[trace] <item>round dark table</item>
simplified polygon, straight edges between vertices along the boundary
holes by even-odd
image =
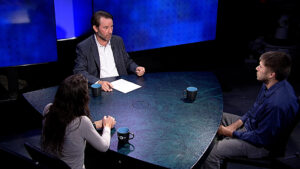
[[[105,79],[109,81],[113,81],[121,78],[139,85],[142,87],[125,94],[116,90],[112,92],[102,92],[101,96],[93,97],[90,90],[91,99],[89,104],[92,118],[94,120],[99,120],[105,115],[110,115],[116,118],[117,123],[112,133],[110,150],[156,165],[168,168],[179,168],[177,169],[191,168],[199,161],[210,145],[215,135],[221,120],[223,109],[222,91],[218,81],[214,74],[210,72],[161,72],[159,73],[147,73],[142,78],[135,75],[131,75]],[[37,111],[42,112],[45,105],[53,101],[57,87],[52,87],[22,94],[25,98]],[[130,147],[118,145],[116,129],[120,127],[128,127],[135,136],[130,142]],[[186,102],[183,98],[183,90],[190,86],[198,87],[197,99],[192,103]]]

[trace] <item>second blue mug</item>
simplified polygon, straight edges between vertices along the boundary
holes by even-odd
[[[117,133],[118,139],[120,143],[128,143],[129,140],[134,138],[134,134],[129,131],[129,128],[125,127],[120,127],[122,128],[118,128]]]
[[[184,91],[184,97],[188,102],[192,102],[195,101],[197,94],[198,89],[195,87],[187,87]]]

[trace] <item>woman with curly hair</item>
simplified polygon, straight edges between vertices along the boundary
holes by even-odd
[[[110,116],[104,116],[102,120],[97,120],[93,124],[90,117],[90,113],[88,105],[89,101],[88,87],[88,83],[85,77],[79,73],[75,75],[72,75],[66,78],[59,87],[55,96],[54,102],[46,105],[43,112],[44,116],[41,144],[44,151],[51,153],[64,161],[73,169],[81,169],[85,168],[84,163],[84,152],[86,145],[86,141],[90,143],[94,148],[102,152],[107,151],[110,145],[111,133],[111,128],[113,128],[116,122],[114,118]],[[96,129],[99,129],[103,127],[103,134],[100,136]]]

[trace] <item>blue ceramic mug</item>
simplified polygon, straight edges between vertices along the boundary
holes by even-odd
[[[195,87],[187,87],[184,91],[184,97],[187,101],[191,102],[195,101],[197,94],[198,89]]]
[[[117,133],[118,139],[120,143],[128,143],[128,141],[134,138],[134,134],[129,131],[129,128],[125,127],[120,127],[122,128],[118,128]]]
[[[97,97],[97,96],[101,95],[101,84],[93,84],[91,85],[92,93],[93,97]]]

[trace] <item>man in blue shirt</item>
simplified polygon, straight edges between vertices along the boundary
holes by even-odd
[[[292,86],[286,81],[291,69],[291,58],[283,52],[271,51],[261,55],[259,64],[256,68],[257,72],[257,80],[263,82],[262,86],[254,104],[248,112],[244,115],[242,117],[224,112],[221,124],[217,132],[219,136],[223,136],[224,138],[216,141],[212,150],[208,156],[202,167],[206,169],[211,168],[219,168],[222,160],[227,157],[232,157],[245,156],[249,158],[260,158],[268,155],[271,149],[276,149],[276,143],[280,138],[280,137],[289,127],[295,118],[299,108],[298,101]]]

